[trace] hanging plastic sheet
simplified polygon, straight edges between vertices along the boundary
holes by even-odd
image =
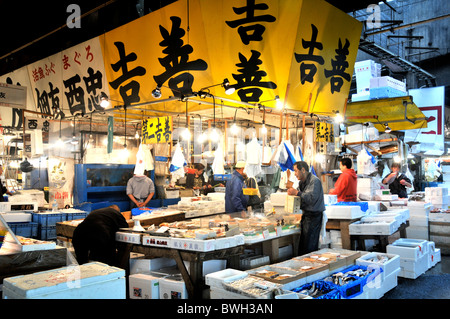
[[[260,146],[256,137],[254,137],[251,142],[249,142],[246,146],[247,159],[246,164],[245,171],[248,177],[254,177],[260,173],[262,172],[261,165],[261,146]]]
[[[277,162],[283,172],[289,169],[293,171],[294,169],[294,164],[296,160],[293,154],[294,154],[294,150],[291,143],[287,141],[285,141],[280,144],[278,152],[279,152]]]
[[[172,182],[176,179],[182,178],[185,176],[184,167],[187,164],[183,155],[180,144],[177,144],[174,152],[169,170],[171,172],[172,176]]]
[[[138,151],[136,154],[136,163],[134,171],[134,174],[139,176],[140,175],[144,175],[145,167],[144,151],[142,147],[142,144],[140,144],[138,150]]]
[[[225,170],[224,167],[225,163],[224,158],[223,145],[222,140],[218,143],[218,147],[216,148],[214,160],[212,166],[213,174],[225,174]]]

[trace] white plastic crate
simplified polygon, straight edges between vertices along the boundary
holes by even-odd
[[[3,298],[6,299],[125,299],[126,293],[125,271],[121,269],[97,262],[93,262],[77,266],[70,266],[36,273],[27,275],[8,278],[4,279],[3,284]]]
[[[356,265],[362,265],[368,267],[370,266],[374,268],[379,266],[383,271],[380,276],[384,279],[395,271],[400,268],[400,257],[399,255],[383,253],[375,252],[371,252],[356,259]],[[380,261],[379,257],[382,257],[385,256],[389,259],[384,263]]]
[[[441,251],[440,249],[436,249],[430,253],[431,267],[434,267],[437,263],[441,261]]]
[[[425,240],[421,240],[407,239],[401,238],[391,244],[386,246],[386,252],[389,254],[396,254],[400,256],[400,258],[407,258],[417,260],[423,256],[428,253],[428,248]]]
[[[424,255],[416,260],[407,258],[402,258],[400,259],[401,271],[399,274],[400,278],[401,277],[412,279],[416,279],[426,271],[428,270],[428,261],[429,257],[428,255]]]
[[[0,212],[0,213],[5,221],[9,223],[20,222],[30,222],[32,221],[32,217],[31,213],[16,212],[8,213],[4,213]]]

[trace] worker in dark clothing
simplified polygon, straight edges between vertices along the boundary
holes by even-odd
[[[121,228],[129,228],[128,224],[117,205],[111,206],[95,210],[89,213],[87,217],[75,228],[72,241],[78,263],[83,264],[92,261],[98,261],[113,266],[118,266],[117,251],[117,247],[115,237],[115,233]]]
[[[411,181],[405,174],[400,172],[401,167],[400,163],[393,162],[391,166],[392,173],[386,175],[382,182],[383,184],[388,185],[390,190],[391,194],[397,194],[399,198],[408,198],[407,192],[407,188],[412,188]]]
[[[5,186],[4,187],[2,182],[0,179],[0,187],[1,191],[0,202],[3,202],[4,200],[4,194],[12,195],[12,193],[10,191],[9,192]],[[1,164],[0,165],[0,175],[4,174],[3,173],[3,168]]]
[[[323,188],[319,178],[318,178],[309,172],[309,168],[307,163],[303,161],[298,161],[294,165],[295,176],[298,178],[299,182],[298,190],[291,188],[287,191],[288,195],[300,196],[301,200],[302,217],[300,227],[301,232],[300,234],[299,249],[298,254],[303,255],[318,250],[319,244],[319,239],[322,225],[323,213],[325,209]]]

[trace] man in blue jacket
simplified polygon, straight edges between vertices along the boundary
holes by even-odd
[[[243,188],[246,187],[244,182],[245,178],[244,167],[245,169],[245,162],[239,160],[236,164],[232,175],[232,179],[226,183],[225,200],[225,207],[226,213],[232,213],[241,212],[241,216],[245,218],[246,214],[247,204],[250,196],[243,194]]]

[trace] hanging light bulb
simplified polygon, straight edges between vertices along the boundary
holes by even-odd
[[[191,139],[191,133],[189,129],[189,128],[186,127],[185,130],[184,130],[182,135],[184,140],[186,141],[190,141]]]
[[[283,108],[283,104],[281,100],[278,95],[275,96],[276,104],[276,109],[281,110]]]
[[[103,92],[101,94],[100,101],[101,99],[100,106],[103,108],[107,108],[110,104],[110,102],[107,95]]]
[[[198,141],[200,143],[204,143],[206,141],[207,137],[205,133],[203,133],[199,136]]]
[[[135,139],[139,139],[139,134],[136,130],[135,137]]]
[[[239,128],[236,123],[233,123],[232,127],[231,125],[231,132],[233,135],[237,135],[239,130]]]
[[[261,133],[264,135],[268,134],[267,133],[267,129],[264,123],[263,124],[261,129]]]
[[[63,139],[62,141],[61,137],[57,140],[56,145],[57,147],[61,148],[64,144]]]
[[[340,111],[336,111],[334,121],[339,124],[343,122],[344,120],[343,116],[338,112]]]
[[[211,141],[216,142],[218,141],[220,137],[218,132],[216,128],[212,128],[214,129],[211,132],[210,137]]]
[[[385,133],[391,133],[392,130],[391,129],[388,125],[388,123],[383,124],[385,125]]]

